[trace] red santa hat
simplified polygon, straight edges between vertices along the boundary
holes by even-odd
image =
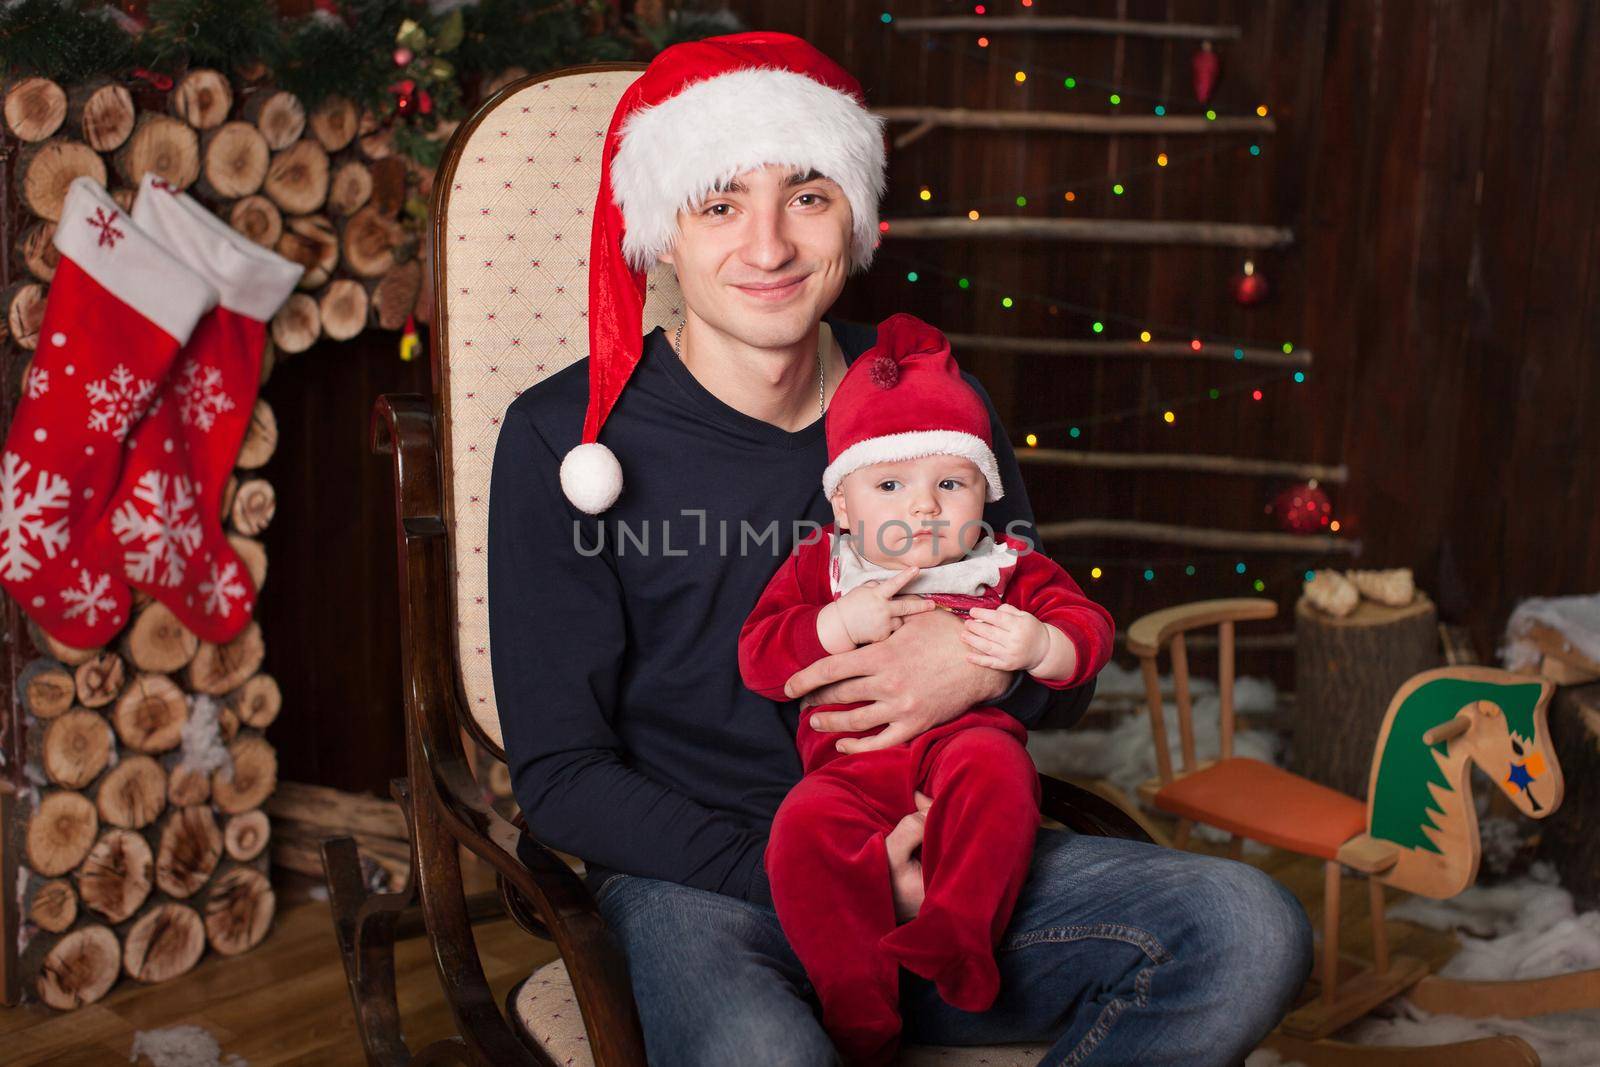
[[[575,506],[592,515],[608,509],[622,491],[622,473],[614,454],[598,441],[599,432],[640,357],[647,273],[678,236],[677,215],[740,173],[771,163],[812,169],[840,185],[852,209],[852,270],[868,268],[878,239],[878,204],[885,187],[886,151],[882,119],[869,111],[859,83],[804,39],[778,32],[749,32],[682,43],[661,51],[618,101],[603,147],[599,188],[593,218],[589,267],[589,397],[580,443],[563,458],[560,477],[564,493]]]
[[[828,407],[825,430],[830,462],[823,475],[824,494],[830,498],[846,475],[872,464],[948,454],[968,459],[981,470],[988,484],[986,501],[1002,499],[1003,487],[993,447],[988,407],[962,376],[943,332],[911,314],[897,313],[879,324],[875,345],[851,363]]]

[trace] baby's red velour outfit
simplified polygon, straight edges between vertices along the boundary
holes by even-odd
[[[1027,873],[1039,820],[1039,783],[1021,722],[997,708],[981,705],[900,745],[848,754],[837,752],[835,741],[877,733],[820,733],[809,727],[810,713],[860,707],[858,703],[816,706],[799,717],[796,739],[805,775],[781,803],[772,825],[764,862],[778,918],[820,999],[825,1029],[852,1064],[886,1064],[899,1048],[899,966],[934,981],[942,998],[959,1009],[976,1012],[990,1008],[1000,988],[994,951]],[[972,457],[991,482],[990,500],[1000,496],[997,467],[961,438],[981,438],[981,451],[989,451],[988,410],[957,372],[941,333],[909,315],[896,315],[880,326],[878,345],[853,363],[828,410],[829,456],[846,458],[831,464],[823,482],[828,493],[850,469],[883,461],[875,442],[893,433],[894,459],[946,453]],[[1062,630],[1078,652],[1074,677],[1043,683],[1066,689],[1091,679],[1109,660],[1113,620],[1061,567],[1023,542],[1003,534],[984,537],[964,559],[924,569],[905,589],[963,617],[972,607],[1011,604]],[[737,656],[745,685],[777,701],[793,673],[828,655],[817,634],[816,618],[824,606],[862,582],[896,573],[864,559],[830,524],[821,539],[799,544],[774,575],[742,629]],[[917,917],[897,927],[885,840],[889,832],[914,806],[916,789],[932,797],[921,850],[925,896]],[[894,414],[901,396],[936,414],[917,420]],[[872,415],[856,420],[854,436],[835,435],[870,406]],[[927,451],[906,451],[920,433]],[[962,393],[969,394],[977,413],[964,409]],[[885,357],[898,361],[898,371],[883,366]]]

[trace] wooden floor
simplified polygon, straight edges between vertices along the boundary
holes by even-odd
[[[284,1064],[355,1067],[366,1063],[353,1029],[353,1016],[326,903],[307,896],[309,881],[274,871],[280,902],[274,928],[264,944],[245,956],[229,959],[210,954],[191,973],[161,985],[141,986],[125,979],[103,1001],[66,1015],[37,1004],[0,1010],[0,1066],[47,1064],[57,1067],[127,1063],[136,1031],[193,1023],[207,1028],[222,1046],[223,1058],[235,1053],[256,1067]],[[407,1038],[413,1050],[452,1031],[425,941],[419,939],[403,944],[398,953],[399,993]],[[515,982],[554,956],[553,945],[531,938],[507,919],[479,926],[475,931],[486,972],[500,1001]],[[1267,857],[1245,857],[1291,886],[1320,930],[1322,869],[1320,862],[1276,852]],[[1392,921],[1389,928],[1392,950],[1440,964],[1456,952],[1455,937]],[[1365,957],[1370,943],[1363,886],[1348,880],[1344,886],[1341,927],[1347,953]],[[491,886],[486,872],[478,865],[469,879],[470,892]]]

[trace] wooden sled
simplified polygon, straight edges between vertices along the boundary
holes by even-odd
[[[1437,899],[1450,898],[1474,884],[1482,852],[1470,789],[1470,766],[1479,765],[1524,815],[1544,819],[1560,806],[1564,784],[1545,718],[1554,683],[1546,678],[1478,666],[1447,667],[1421,672],[1401,685],[1386,711],[1371,765],[1367,803],[1261,761],[1234,756],[1234,624],[1274,617],[1278,608],[1270,599],[1246,598],[1191,603],[1145,615],[1128,628],[1127,644],[1141,662],[1159,775],[1138,787],[1141,801],[1179,819],[1173,845],[1184,849],[1197,822],[1231,833],[1230,854],[1236,859],[1248,839],[1324,860],[1325,878],[1322,945],[1307,999],[1283,1021],[1270,1044],[1288,1059],[1313,1064],[1406,1064],[1538,1063],[1528,1043],[1513,1035],[1415,1050],[1342,1045],[1322,1040],[1396,995],[1407,994],[1423,1010],[1461,1015],[1518,1017],[1600,1006],[1600,971],[1526,981],[1464,982],[1432,976],[1424,961],[1389,953],[1382,894],[1385,885]],[[1188,630],[1215,625],[1219,630],[1220,758],[1201,762],[1196,756],[1185,639]],[[1343,864],[1367,876],[1373,951],[1371,961],[1353,961],[1339,953],[1340,873]],[[1178,716],[1180,765],[1172,766],[1156,661],[1163,647],[1169,650]]]

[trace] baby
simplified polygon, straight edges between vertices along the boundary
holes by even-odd
[[[986,405],[960,375],[943,333],[909,314],[898,314],[880,324],[876,345],[850,365],[826,413],[830,463],[822,480],[836,517],[818,540],[798,545],[772,578],[741,631],[738,660],[746,686],[779,701],[789,676],[822,657],[886,638],[912,614],[945,609],[964,619],[968,661],[1000,670],[1025,670],[1052,688],[1076,687],[1095,675],[1109,659],[1113,626],[1108,612],[1088,599],[1065,571],[1022,540],[994,534],[983,525],[984,504],[1003,495]],[[994,953],[1028,869],[1039,819],[1039,782],[1021,722],[997,708],[980,705],[901,744],[849,753],[837,751],[836,740],[879,732],[821,733],[810,726],[810,713],[862,706],[852,704],[815,707],[799,718],[796,739],[805,776],[785,798],[774,818],[764,860],[778,917],[821,1002],[824,1026],[849,1063],[886,1064],[899,1049],[899,966],[931,980],[947,1003],[967,1012],[985,1011],[998,995],[1000,979]],[[920,853],[924,898],[914,918],[900,926],[889,876],[886,836],[905,815],[922,807],[918,793],[931,796]]]

